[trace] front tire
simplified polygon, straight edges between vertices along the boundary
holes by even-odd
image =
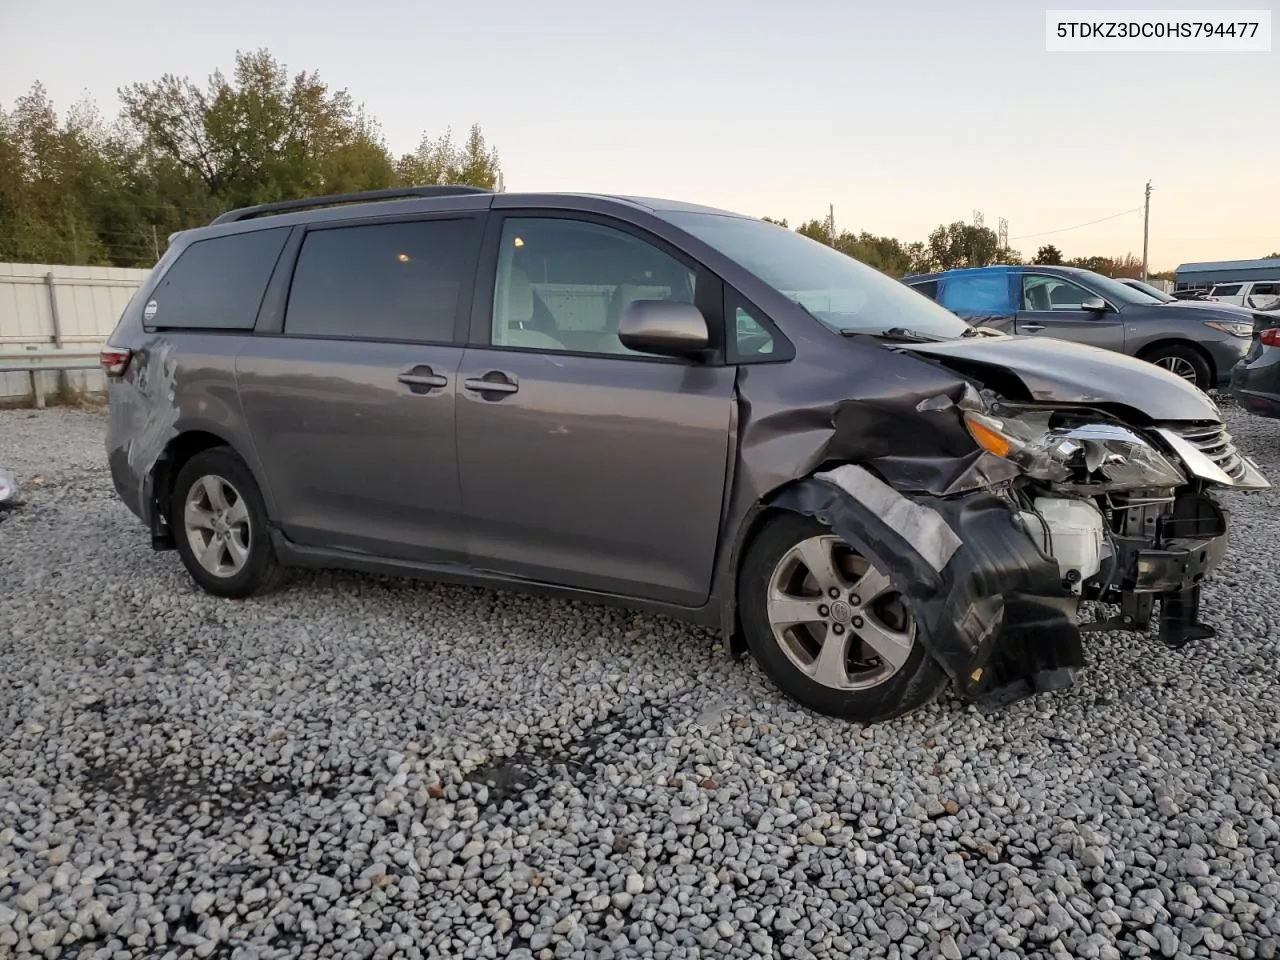
[[[870,723],[901,715],[934,700],[946,684],[946,675],[920,642],[919,629],[903,595],[894,589],[886,575],[829,529],[812,518],[788,513],[769,519],[752,544],[739,571],[738,596],[743,632],[755,660],[785,694],[811,710],[841,719]]]
[[[269,535],[264,501],[253,476],[241,458],[228,448],[217,447],[198,452],[180,469],[170,497],[169,522],[180,557],[193,579],[206,593],[225,598],[242,598],[272,590],[283,580],[284,571],[277,560]]]
[[[1213,386],[1210,365],[1203,355],[1196,348],[1179,344],[1172,343],[1157,347],[1143,355],[1144,359],[1181,377],[1203,391],[1207,391]]]

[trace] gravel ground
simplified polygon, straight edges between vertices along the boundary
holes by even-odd
[[[751,665],[727,662],[712,634],[646,615],[506,594],[330,573],[303,574],[284,593],[252,602],[222,602],[196,592],[173,554],[152,554],[143,529],[115,498],[103,462],[101,413],[0,411],[0,462],[18,472],[27,503],[0,527],[0,957],[697,957],[1276,957],[1280,931],[1280,713],[1277,671],[1280,493],[1231,498],[1240,534],[1205,597],[1218,638],[1178,653],[1123,633],[1092,641],[1092,663],[1074,689],[987,716],[950,698],[911,716],[867,730],[810,715],[785,702]],[[1230,430],[1273,479],[1280,479],[1280,424],[1229,412]]]

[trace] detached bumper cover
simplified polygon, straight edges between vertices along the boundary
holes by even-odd
[[[785,489],[773,505],[816,518],[878,564],[907,599],[918,622],[920,640],[951,677],[960,695],[989,707],[1002,707],[1035,694],[1066,689],[1085,662],[1077,596],[1064,584],[1058,562],[1043,552],[1027,533],[1007,501],[986,491],[953,498],[905,497],[860,467],[846,466],[813,476]],[[1154,600],[1161,600],[1159,638],[1173,648],[1213,633],[1199,621],[1200,583],[1222,558],[1227,546],[1228,515],[1209,495],[1188,491],[1159,522],[1153,537],[1113,538],[1117,551],[1109,580],[1122,597],[1127,619],[1090,628],[1147,629]]]
[[[992,707],[1004,706],[1035,694],[1067,688],[1085,661],[1073,594],[1063,586],[1057,562],[1040,551],[1018,521],[1007,501],[985,491],[945,500],[929,497],[906,498],[861,468],[848,466],[803,480],[784,490],[772,504],[816,518],[881,566],[909,602],[919,624],[921,641],[953,680],[961,695]],[[886,504],[898,504],[897,510],[885,510]]]

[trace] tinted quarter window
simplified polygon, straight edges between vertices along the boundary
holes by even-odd
[[[1237,285],[1216,286],[1211,290],[1211,295],[1216,297],[1227,296],[1234,296],[1239,294],[1242,285],[1236,284]]]
[[[908,284],[915,290],[923,294],[931,299],[936,299],[938,292],[938,282],[934,280]]]
[[[1006,272],[1000,271],[945,277],[940,285],[940,302],[948,309],[962,315],[1007,315],[1015,312],[1009,293],[1010,278]]]
[[[289,232],[289,228],[274,228],[210,238],[194,242],[183,251],[149,298],[146,312],[148,328],[253,329],[266,287]]]
[[[474,223],[470,218],[378,224],[312,230],[307,235],[300,250],[285,315],[285,335],[437,343],[452,343],[460,294],[469,269]]]

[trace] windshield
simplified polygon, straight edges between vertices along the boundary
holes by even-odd
[[[1134,288],[1118,281],[1090,271],[1082,271],[1080,275],[1097,292],[1106,298],[1128,304],[1145,305],[1161,304],[1164,300]]]
[[[1126,284],[1132,288],[1148,294],[1163,303],[1173,302],[1174,298],[1165,293],[1159,289],[1137,280],[1133,280]]]
[[[799,304],[832,330],[877,334],[896,327],[943,339],[963,336],[970,327],[964,321],[919,292],[826,245],[769,222],[727,215],[682,212],[665,214],[667,219],[733,260]]]

